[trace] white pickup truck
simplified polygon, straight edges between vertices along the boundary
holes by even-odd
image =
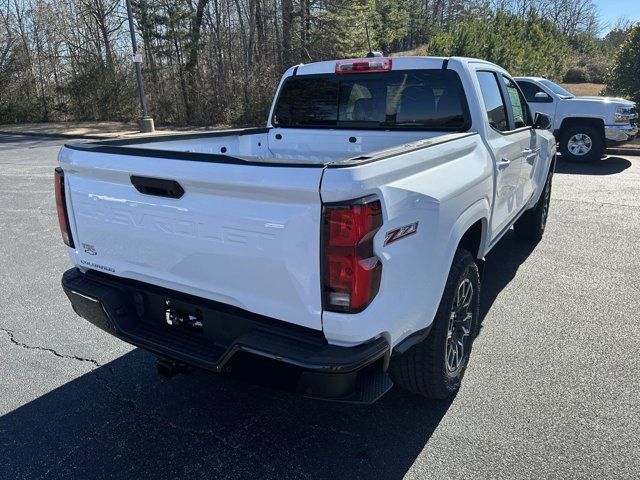
[[[636,103],[620,98],[592,96],[577,96],[548,79],[537,77],[516,77],[515,79],[529,104],[537,111],[544,113],[552,119],[551,129],[558,140],[562,158],[571,161],[595,161],[600,159],[607,145],[612,146],[623,144],[633,139],[638,134]]]
[[[412,392],[434,398],[450,397],[459,387],[479,324],[479,297],[483,258],[513,225],[518,236],[535,242],[542,237],[547,216],[556,150],[546,115],[533,115],[514,80],[499,66],[477,59],[416,57],[374,58],[313,63],[289,68],[282,78],[265,128],[67,144],[61,149],[55,179],[59,222],[73,268],[63,274],[62,285],[77,314],[119,338],[159,356],[158,371],[167,376],[196,367],[243,377],[253,373],[310,397],[361,403],[374,402],[396,382]]]

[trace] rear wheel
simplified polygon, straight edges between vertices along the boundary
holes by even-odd
[[[514,232],[518,238],[531,241],[538,242],[542,239],[546,226],[550,203],[552,183],[552,171],[550,171],[544,186],[544,189],[538,201],[534,207],[524,213],[514,224]]]
[[[560,150],[564,159],[569,161],[578,162],[589,162],[599,160],[604,152],[604,141],[600,132],[594,127],[587,125],[580,125],[567,128],[560,136]]]
[[[458,390],[467,367],[479,318],[479,302],[480,284],[478,267],[473,257],[468,251],[459,249],[455,255],[443,295],[430,332],[426,339],[411,348],[401,356],[393,359],[389,370],[394,381],[410,392],[434,399],[442,399],[452,396]]]

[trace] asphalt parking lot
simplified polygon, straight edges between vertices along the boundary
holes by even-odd
[[[556,172],[548,229],[542,242],[533,248],[507,235],[488,258],[482,303],[484,320],[461,391],[451,402],[431,403],[396,389],[371,407],[318,402],[197,372],[165,381],[155,374],[155,357],[109,336],[75,315],[59,285],[61,273],[69,267],[58,228],[54,204],[52,171],[61,140],[0,136],[0,449],[0,479],[73,478],[152,478],[156,479],[247,478],[397,479],[402,478],[640,478],[640,339],[639,316],[640,157],[609,157],[594,165],[573,165],[560,161]]]

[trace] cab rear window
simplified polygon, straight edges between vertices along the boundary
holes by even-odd
[[[471,124],[469,112],[461,82],[455,71],[438,69],[434,70],[409,70],[378,73],[352,74],[345,77],[332,74],[289,77],[284,83],[275,106],[272,123],[276,127],[323,127],[344,128],[461,131],[468,130]]]

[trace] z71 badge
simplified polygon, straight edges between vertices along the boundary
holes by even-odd
[[[415,234],[417,231],[418,226],[418,222],[415,222],[386,232],[385,236],[385,240],[384,244],[385,246],[408,236]]]

